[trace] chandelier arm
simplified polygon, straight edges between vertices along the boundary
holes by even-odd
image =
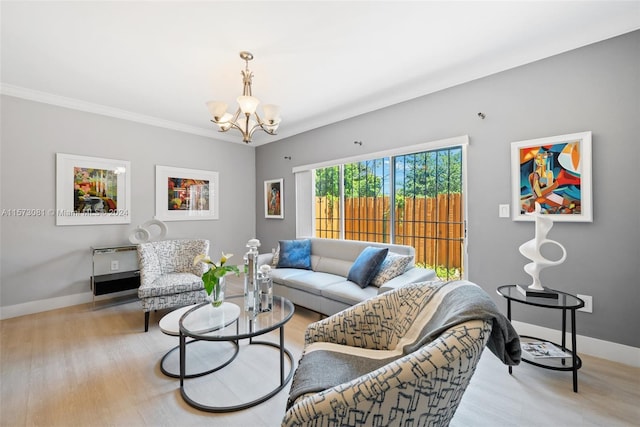
[[[236,124],[241,114],[241,109],[239,106],[236,111],[231,120],[232,126]],[[236,126],[237,128],[237,125]]]
[[[256,119],[256,125],[253,126],[249,133],[249,137],[252,137],[254,132],[259,129],[264,131],[270,134],[273,134],[264,127],[265,124],[260,117],[256,111],[254,115]]]
[[[271,130],[268,129],[264,127],[264,124],[259,124],[255,125],[253,130],[252,131],[252,132],[258,128],[263,131],[271,135],[276,135],[275,131]]]
[[[257,125],[262,126],[264,123],[256,111],[255,113],[254,111],[254,117],[255,115]]]
[[[226,132],[230,130],[231,129],[235,129],[241,131],[239,132],[243,132],[242,128],[237,125],[237,121],[239,117],[240,113],[240,109],[238,108],[236,112],[232,118],[229,122],[230,123],[230,127],[225,130],[221,130],[221,131]]]

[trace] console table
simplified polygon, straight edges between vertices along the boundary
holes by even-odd
[[[560,348],[565,352],[570,354],[570,358],[532,358],[523,351],[521,359],[525,362],[542,368],[561,371],[572,371],[573,375],[573,391],[578,392],[578,382],[577,371],[582,366],[582,362],[580,358],[577,354],[576,343],[576,310],[584,306],[584,301],[574,295],[559,291],[550,290],[558,294],[558,298],[553,298],[526,296],[518,290],[516,285],[505,285],[497,288],[497,293],[507,300],[507,317],[511,322],[511,302],[551,309],[562,310],[562,336],[560,345],[550,342]],[[571,350],[567,349],[566,344],[566,314],[568,310],[571,315]],[[549,342],[551,341],[529,336],[521,335],[521,342],[525,342],[542,341]],[[512,374],[512,367],[509,365],[509,373]],[[567,365],[567,359],[570,359],[570,364]]]
[[[115,246],[92,247],[92,268],[91,287],[94,297],[101,295],[128,290],[137,289],[140,285],[140,275],[137,256],[137,245],[119,245]]]

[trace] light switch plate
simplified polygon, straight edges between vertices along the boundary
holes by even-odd
[[[500,204],[499,207],[499,217],[502,218],[509,218],[510,216],[510,208],[509,204]]]

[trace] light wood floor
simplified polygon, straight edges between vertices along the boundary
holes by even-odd
[[[143,314],[136,300],[82,305],[1,321],[1,349],[0,357],[1,391],[0,426],[188,426],[205,425],[228,426],[278,426],[283,415],[289,385],[269,401],[248,410],[226,414],[213,414],[195,410],[182,401],[178,380],[166,377],[160,372],[159,361],[168,350],[177,344],[177,339],[163,334],[158,327],[158,321],[166,312],[152,313],[149,333],[143,333]],[[579,393],[572,393],[570,373],[544,370],[524,364],[515,368],[512,377],[491,352],[486,350],[452,423],[453,426],[623,426],[640,425],[640,369],[583,355],[583,367],[579,372]],[[232,402],[235,398],[248,396],[277,381],[278,371],[276,352],[266,347],[241,345],[240,357],[226,368],[206,378],[187,380],[190,392],[207,402]],[[305,325],[320,318],[318,314],[297,307],[294,317],[286,326],[285,341],[296,362],[301,354]],[[220,348],[198,348],[193,347],[194,365],[199,355],[215,353]],[[169,368],[178,360],[172,357],[168,361]]]

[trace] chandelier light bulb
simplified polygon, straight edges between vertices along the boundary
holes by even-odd
[[[226,113],[227,108],[227,104],[223,102],[215,101],[211,101],[206,104],[210,113],[214,120],[215,121],[219,121]]]
[[[260,101],[256,98],[252,96],[238,96],[237,101],[243,114],[248,115],[254,114]]]
[[[271,124],[273,124],[276,120],[279,121],[279,113],[280,107],[276,105],[270,104],[266,104],[262,106],[264,111],[265,116],[265,120]]]

